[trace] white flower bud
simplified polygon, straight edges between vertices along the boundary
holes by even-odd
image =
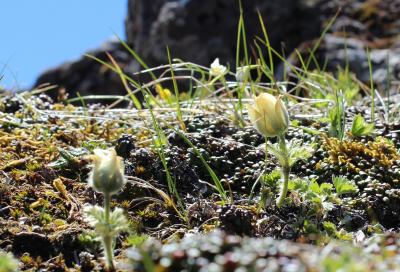
[[[254,105],[248,105],[248,111],[250,120],[255,127],[263,136],[268,137],[274,137],[279,135],[283,133],[288,129],[289,123],[289,116],[287,111],[284,105],[281,100],[281,96],[277,98],[270,94],[266,93],[262,93],[254,99]]]
[[[210,66],[210,75],[214,77],[217,77],[223,75],[227,70],[226,66],[220,64],[219,59],[220,58],[216,58]]]
[[[248,66],[239,66],[241,67],[237,67],[235,76],[238,83],[239,82],[244,82],[248,80],[250,73],[250,67]]]
[[[125,183],[124,172],[124,166],[122,158],[116,155],[115,149],[101,150],[103,149],[95,149],[92,157],[94,164],[88,180],[89,184],[93,187],[95,191],[107,194],[113,194],[122,188]]]

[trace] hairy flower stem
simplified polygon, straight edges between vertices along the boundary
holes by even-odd
[[[286,197],[288,188],[289,177],[290,171],[289,160],[289,156],[285,139],[285,135],[283,134],[282,134],[278,136],[278,138],[280,151],[282,155],[281,166],[282,175],[283,181],[279,196],[276,203],[278,208],[281,208],[283,202]]]
[[[108,269],[108,271],[115,271],[113,260],[112,241],[112,237],[110,236],[105,236],[101,239],[103,239],[104,251],[105,251],[106,261]]]
[[[109,271],[113,271],[115,270],[113,260],[112,239],[111,235],[106,235],[102,237],[104,247],[104,251],[107,265]],[[105,193],[104,196],[104,203],[105,221],[107,222],[109,229],[110,227],[110,202],[111,196],[109,193]]]
[[[110,213],[110,203],[111,195],[107,193],[104,193],[104,203],[105,219],[107,223],[109,223]]]

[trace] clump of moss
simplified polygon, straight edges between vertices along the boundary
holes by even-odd
[[[330,138],[324,135],[323,140],[323,149],[327,151],[329,155],[325,160],[327,164],[345,166],[347,170],[354,173],[358,173],[362,170],[369,169],[370,167],[369,162],[382,167],[387,168],[391,167],[394,163],[400,159],[400,157],[395,147],[382,137],[378,137],[373,141],[369,141],[365,143],[358,141],[352,141],[348,140],[342,141],[336,138]]]
[[[377,137],[376,139],[368,141],[363,140],[355,141],[348,140],[342,141],[324,136],[322,142],[322,147],[325,153],[325,158],[316,164],[316,169],[321,172],[327,169],[334,174],[338,172],[347,176],[349,179],[354,180],[359,190],[359,194],[354,199],[352,203],[353,207],[359,209],[364,210],[368,215],[370,222],[378,222],[387,228],[398,226],[400,210],[398,205],[400,186],[400,156],[397,150],[391,142],[382,137]]]

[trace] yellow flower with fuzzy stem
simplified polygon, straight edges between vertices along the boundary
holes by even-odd
[[[95,191],[100,192],[106,194],[114,194],[123,187],[125,183],[124,172],[124,166],[122,158],[117,155],[115,149],[102,150],[104,149],[94,149],[94,155],[91,156],[94,164],[91,172],[89,176],[89,184],[93,187]]]
[[[254,99],[254,104],[247,106],[250,120],[255,127],[263,136],[268,137],[273,137],[281,135],[288,129],[289,121],[289,116],[285,106],[282,102],[280,97],[277,98],[270,94],[266,93],[262,93]]]

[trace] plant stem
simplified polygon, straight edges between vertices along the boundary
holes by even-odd
[[[107,266],[109,271],[113,271],[115,270],[113,260],[112,240],[112,236],[108,235],[105,235],[102,237],[103,241],[104,250]],[[104,196],[104,204],[105,220],[108,226],[109,229],[110,227],[110,202],[111,196],[109,193],[105,193]]]
[[[104,251],[106,259],[107,266],[109,271],[115,271],[113,260],[112,240],[112,236],[111,236],[107,235],[109,236],[104,236],[103,239]]]
[[[110,198],[111,198],[110,194],[106,193],[104,193],[104,203],[105,219],[107,223],[109,223],[110,213]]]
[[[283,181],[282,186],[279,197],[278,196],[277,203],[277,208],[281,208],[282,205],[287,193],[288,187],[290,169],[288,156],[289,156],[285,139],[284,134],[282,134],[278,136],[280,151],[282,154],[284,159],[281,162],[281,166]]]

